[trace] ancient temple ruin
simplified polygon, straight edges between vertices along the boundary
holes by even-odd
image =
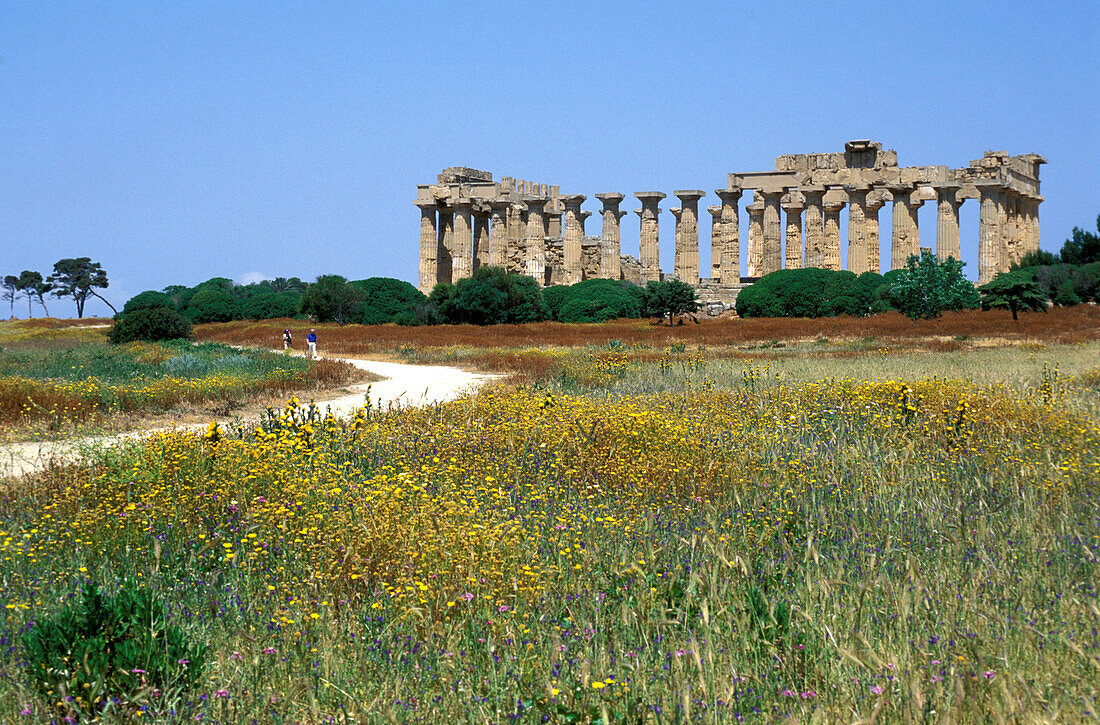
[[[712,217],[710,276],[701,275],[699,259],[699,209],[704,190],[674,190],[681,206],[668,209],[675,217],[675,258],[671,275],[661,270],[658,254],[660,204],[667,194],[655,190],[634,193],[640,204],[638,257],[622,254],[622,193],[595,194],[602,206],[602,234],[587,236],[584,225],[591,212],[580,209],[587,196],[561,193],[558,186],[504,177],[495,183],[491,173],[463,167],[447,168],[434,184],[418,186],[417,205],[421,208],[419,288],[426,293],[438,282],[454,282],[469,276],[481,265],[496,265],[534,277],[541,285],[570,284],[593,278],[621,279],[637,284],[673,277],[696,286],[702,300],[729,304],[746,282],[782,268],[816,267],[880,272],[879,212],[887,202],[893,203],[889,269],[897,269],[921,249],[917,209],[928,200],[937,202],[936,255],[960,259],[959,207],[968,199],[979,200],[978,282],[984,283],[1039,246],[1039,166],[1047,161],[1036,153],[1014,156],[1002,151],[988,152],[965,167],[929,166],[898,167],[896,152],[864,139],[846,143],[844,152],[779,156],[772,171],[728,174],[726,187],[714,191],[720,203],[704,207]],[[747,191],[754,192],[747,207],[746,277],[741,276],[740,200]],[[847,207],[847,259],[842,261],[840,214]]]

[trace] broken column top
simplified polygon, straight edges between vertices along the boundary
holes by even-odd
[[[697,199],[706,195],[706,192],[702,190],[677,190],[673,192],[675,196],[681,199],[695,198]]]
[[[594,196],[602,202],[612,202],[610,203],[620,202],[625,198],[623,194],[619,193],[599,193]]]
[[[443,170],[438,177],[438,183],[443,184],[448,184],[466,182],[493,182],[492,173],[467,167],[450,167]]]
[[[647,200],[658,201],[667,197],[665,193],[657,191],[641,191],[639,192],[635,192],[634,196],[643,202]]]

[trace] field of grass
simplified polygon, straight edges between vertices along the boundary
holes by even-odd
[[[846,317],[813,319],[705,319],[675,327],[646,320],[621,320],[596,324],[567,324],[550,322],[520,325],[404,327],[393,325],[317,325],[320,350],[325,353],[363,356],[454,347],[479,348],[577,347],[602,346],[613,341],[629,346],[645,345],[659,350],[678,343],[688,347],[757,346],[813,341],[859,341],[896,348],[900,345],[936,351],[964,350],[979,341],[1018,342],[1072,343],[1100,339],[1100,306],[1083,305],[1052,309],[1047,313],[1027,313],[1014,322],[1009,312],[1000,310],[945,313],[940,319],[912,321],[896,313],[859,318]],[[199,340],[272,348],[280,346],[283,327],[291,328],[296,340],[304,340],[310,325],[290,319],[209,324],[196,327],[195,334]]]
[[[108,345],[105,340],[106,327],[87,328],[50,320],[0,322],[0,430],[47,434],[80,426],[99,424],[113,417],[163,412],[200,404],[234,405],[256,395],[285,393],[321,385],[332,385],[348,379],[355,373],[346,365],[330,361],[312,362],[306,359],[257,350],[241,350],[214,343],[193,344],[187,341]]]
[[[473,361],[508,355],[542,371],[525,382],[445,405],[325,421],[286,410],[239,436],[166,434],[102,453],[85,468],[56,470],[8,487],[0,501],[0,586],[7,608],[0,629],[0,720],[34,721],[101,713],[105,721],[325,722],[838,722],[1095,721],[1099,703],[1100,427],[1096,341],[1049,341],[947,352],[861,340],[712,347],[591,342],[581,349],[432,347],[420,353]],[[165,660],[97,679],[88,663],[55,661],[46,685],[37,685],[24,634],[78,601],[81,587],[92,580],[112,594],[125,579],[153,592],[199,654]]]

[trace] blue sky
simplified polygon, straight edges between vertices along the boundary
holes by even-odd
[[[59,258],[86,256],[102,263],[112,283],[105,295],[118,305],[137,292],[221,276],[237,279],[338,273],[352,279],[386,275],[416,282],[419,218],[414,189],[448,166],[463,165],[550,184],[589,196],[584,209],[599,210],[596,192],[707,189],[706,207],[729,172],[768,170],[779,154],[841,151],[845,140],[870,137],[897,151],[900,165],[963,165],[990,149],[1042,153],[1042,247],[1056,252],[1075,225],[1092,229],[1099,211],[1097,126],[1100,68],[1095,49],[1100,13],[1097,2],[666,3],[526,2],[409,3],[59,2],[0,0],[0,275],[32,269],[48,273]],[[962,205],[963,257],[971,277],[976,271],[977,203]],[[673,217],[661,218],[661,265],[671,271]],[[623,252],[637,254],[638,218],[623,219]],[[920,209],[922,245],[934,239],[935,204]],[[706,266],[710,219],[704,212],[700,229]],[[54,315],[75,315],[70,301],[50,304]],[[881,213],[883,238],[889,240],[889,205]],[[586,233],[599,234],[599,215],[592,215]],[[109,313],[101,303],[89,302],[88,314]]]

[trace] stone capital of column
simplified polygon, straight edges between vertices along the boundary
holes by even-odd
[[[823,197],[826,192],[826,187],[822,185],[803,185],[796,188],[806,199],[808,203],[820,204],[821,197]]]
[[[644,204],[648,203],[655,204],[666,197],[665,193],[657,191],[645,191],[641,192],[635,192],[634,196],[640,200]]]
[[[474,204],[473,200],[466,198],[461,198],[453,201],[452,205],[456,211],[467,211],[471,210]]]
[[[852,183],[843,184],[842,187],[846,192],[859,194],[862,193],[869,193],[873,187],[869,184],[860,182]]]
[[[680,207],[672,207],[667,210],[671,213],[678,219],[680,219],[683,212],[683,209]]]
[[[604,205],[621,203],[624,198],[624,195],[620,193],[599,193],[595,194],[595,198],[602,202]]]
[[[692,200],[696,200],[700,199],[706,195],[706,192],[702,190],[677,190],[672,193],[684,203],[688,203]]]
[[[579,206],[588,198],[584,195],[576,194],[566,195],[558,197],[559,199],[567,208],[571,206]]]
[[[743,193],[742,188],[735,188],[733,189],[719,189],[715,190],[715,193],[723,202],[736,204],[740,199]]]
[[[426,211],[429,210],[435,211],[440,209],[441,205],[434,201],[418,201],[414,203],[421,209]]]
[[[841,200],[834,199],[824,200],[823,207],[826,211],[831,212],[839,211],[846,206],[846,202]]]
[[[642,208],[644,209],[634,209],[633,212],[641,218],[643,217],[646,211],[646,209]]]
[[[711,205],[707,207],[707,211],[713,216],[716,217],[720,216],[722,211],[722,207],[718,205]]]
[[[891,183],[886,185],[886,189],[895,197],[903,196],[912,193],[915,189],[915,185],[911,183]]]
[[[528,198],[525,202],[530,212],[532,210],[541,212],[545,206],[550,200],[547,198]]]
[[[789,214],[800,213],[805,209],[805,204],[801,201],[791,201],[782,202],[780,206],[783,210]]]

